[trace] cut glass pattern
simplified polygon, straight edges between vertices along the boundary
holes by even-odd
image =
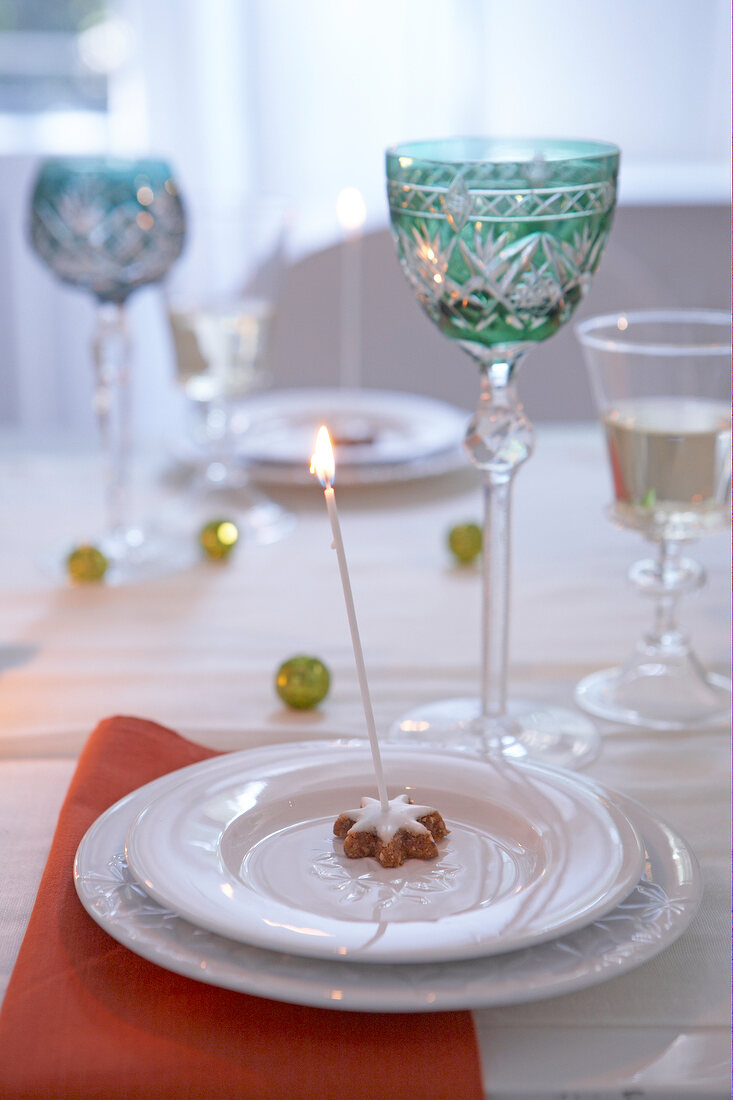
[[[61,280],[86,289],[103,301],[122,302],[137,288],[161,280],[182,251],[185,237],[185,216],[177,188],[165,163],[157,161],[112,162],[69,159],[48,161],[42,167],[33,192],[30,232],[31,242],[38,255]]]
[[[420,304],[447,335],[470,344],[498,345],[542,341],[566,322],[587,290],[610,231],[616,195],[615,172],[600,180],[597,162],[572,161],[558,166],[557,162],[437,164],[402,157],[389,159],[388,196],[394,236],[401,265]]]

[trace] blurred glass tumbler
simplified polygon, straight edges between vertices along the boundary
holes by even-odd
[[[185,214],[169,164],[159,159],[122,159],[107,157],[62,157],[42,162],[32,193],[29,234],[33,249],[60,280],[90,292],[98,302],[96,331],[93,340],[95,383],[94,403],[105,460],[105,532],[95,541],[111,564],[106,579],[110,583],[122,583],[167,572],[176,564],[176,544],[151,535],[130,522],[128,492],[131,429],[129,399],[130,346],[124,306],[130,294],[140,287],[161,281],[182,251],[185,237]]]
[[[270,377],[269,350],[283,268],[286,224],[284,204],[277,199],[250,199],[203,212],[193,209],[189,214],[190,233],[186,256],[166,284],[169,315],[175,351],[177,376],[188,398],[202,405],[218,401],[236,401],[267,385]]]
[[[192,505],[200,512],[225,509],[236,515],[237,521],[256,542],[274,542],[292,528],[292,518],[270,499],[255,491],[237,454],[237,441],[248,426],[246,398],[271,383],[271,343],[284,260],[286,209],[280,199],[246,199],[231,206],[190,213],[190,241],[185,259],[165,286],[177,377],[194,415],[189,433],[199,460]]]
[[[625,665],[596,673],[583,680],[576,689],[576,702],[589,712],[618,722],[670,730],[719,722],[730,718],[731,680],[705,671],[675,621],[676,605],[679,597],[700,587],[706,578],[701,565],[681,555],[682,544],[698,537],[727,530],[730,519],[731,488],[730,317],[723,312],[697,310],[639,311],[592,318],[576,326],[606,439],[614,492],[611,517],[616,524],[639,532],[658,547],[657,559],[637,562],[628,574],[640,593],[655,600],[654,623]]]

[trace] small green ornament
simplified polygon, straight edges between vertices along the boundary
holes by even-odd
[[[286,661],[278,669],[275,682],[277,694],[286,705],[295,709],[309,709],[314,707],[326,697],[330,687],[330,674],[328,668],[317,658],[301,654]]]
[[[233,550],[239,539],[239,531],[235,523],[228,519],[217,519],[204,524],[199,534],[199,542],[205,556],[210,560],[225,560]]]
[[[483,539],[481,528],[474,523],[465,523],[453,527],[449,532],[448,541],[449,549],[460,564],[470,564],[479,556],[482,550]]]
[[[94,546],[89,544],[82,544],[74,549],[67,557],[67,571],[70,579],[76,583],[98,583],[103,580],[108,568],[108,561],[104,554]]]

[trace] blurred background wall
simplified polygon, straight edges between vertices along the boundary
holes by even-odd
[[[362,384],[429,393],[472,409],[476,395],[476,373],[461,351],[451,348],[420,311],[402,277],[389,238],[383,179],[383,149],[395,141],[472,133],[586,137],[614,141],[622,148],[619,210],[601,268],[577,315],[647,306],[729,307],[729,194],[730,8],[724,0],[608,0],[402,0],[44,0],[0,0],[0,426],[31,436],[93,436],[89,353],[94,307],[82,292],[58,284],[29,251],[26,228],[29,194],[40,157],[75,152],[156,153],[170,158],[190,210],[204,211],[245,194],[282,194],[292,208],[291,264],[284,287],[273,359],[275,386],[336,383],[339,357],[339,284],[343,235],[336,214],[336,197],[346,185],[360,189],[366,208],[362,253]],[[130,311],[135,347],[134,398],[138,434],[153,438],[175,431],[182,411],[160,291],[152,287],[132,297]],[[590,398],[570,325],[527,359],[520,384],[524,401],[535,420],[591,417]]]

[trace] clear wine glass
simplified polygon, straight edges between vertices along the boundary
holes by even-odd
[[[246,537],[263,544],[277,541],[294,527],[294,516],[253,486],[237,449],[249,425],[248,397],[272,384],[271,350],[284,266],[288,216],[287,204],[276,197],[255,197],[205,210],[189,209],[189,240],[186,255],[166,283],[165,291],[177,378],[187,399],[189,449],[194,473],[186,504],[187,513],[202,522],[221,514],[233,519]]]
[[[598,736],[590,720],[571,710],[506,700],[509,606],[510,508],[513,476],[533,452],[534,433],[517,395],[516,376],[521,360],[534,345],[550,337],[566,322],[588,288],[610,231],[615,205],[619,150],[611,144],[584,141],[466,138],[403,144],[388,150],[386,160],[391,221],[399,260],[419,303],[444,334],[470,354],[480,367],[481,385],[478,408],[468,428],[465,445],[472,462],[482,472],[485,491],[481,699],[455,699],[419,707],[395,725],[390,733],[394,739],[435,742],[472,751],[518,757],[534,756],[559,765],[577,767],[590,761],[598,753]]]
[[[105,516],[103,533],[94,541],[109,563],[105,583],[120,584],[161,575],[183,564],[188,555],[182,539],[142,527],[130,518],[131,415],[129,386],[131,349],[125,305],[130,295],[140,287],[160,281],[184,249],[185,215],[178,189],[169,165],[164,160],[99,157],[64,157],[45,160],[39,168],[31,200],[30,241],[37,254],[60,280],[90,292],[97,301],[97,321],[92,343],[95,388],[94,403],[104,458]]]
[[[656,558],[635,562],[628,575],[640,593],[654,601],[653,623],[624,665],[590,675],[576,687],[576,702],[588,712],[616,721],[665,731],[726,721],[730,718],[731,680],[704,670],[676,621],[676,608],[680,597],[701,587],[706,577],[700,564],[682,555],[684,544],[701,536],[728,530],[731,498],[730,315],[721,312],[698,310],[635,311],[592,318],[576,326],[605,434],[615,499],[609,514],[617,525],[640,533],[657,547]]]

